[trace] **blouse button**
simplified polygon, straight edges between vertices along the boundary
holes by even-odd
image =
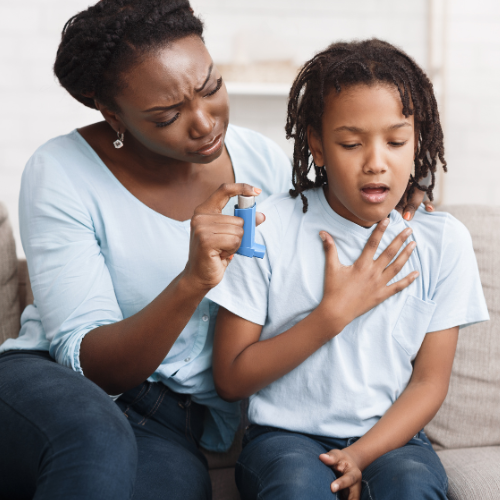
[[[203,321],[208,321],[209,317],[208,315],[203,315],[202,318]]]
[[[191,358],[189,357],[187,358],[186,359],[185,357],[184,362],[189,362]]]

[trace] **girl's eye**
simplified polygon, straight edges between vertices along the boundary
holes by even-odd
[[[407,142],[408,141],[404,141],[400,142],[389,142],[390,145],[394,147],[399,147],[404,146]]]
[[[159,122],[155,123],[156,127],[164,127],[169,125],[176,121],[177,119],[180,115],[180,113],[176,113],[176,115],[171,119],[165,122]]]
[[[215,89],[208,93],[205,97],[208,97],[213,95],[219,91],[222,85],[222,77],[221,77],[217,80],[217,84],[215,88]]]

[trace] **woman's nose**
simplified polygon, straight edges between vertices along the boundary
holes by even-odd
[[[192,138],[197,139],[209,135],[212,131],[215,125],[215,121],[213,117],[209,112],[201,106],[194,110],[190,133]]]

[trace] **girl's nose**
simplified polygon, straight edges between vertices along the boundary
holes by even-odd
[[[200,106],[194,112],[191,127],[190,133],[192,138],[195,139],[201,138],[210,134],[215,126],[215,121],[213,117],[209,111]]]
[[[363,172],[370,174],[381,174],[387,170],[387,166],[384,160],[382,152],[379,148],[373,147],[368,151],[363,168]]]

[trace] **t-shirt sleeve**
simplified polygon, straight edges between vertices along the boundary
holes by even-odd
[[[462,328],[478,322],[489,320],[489,316],[481,284],[478,267],[472,244],[472,240],[469,232],[461,222],[449,215],[444,226],[442,249],[437,281],[431,298],[436,304],[436,308],[428,328],[429,332],[442,330],[458,326]]]
[[[277,213],[274,206],[269,207],[267,203],[262,206],[267,218],[261,227],[256,228],[255,242],[266,245],[266,252],[263,259],[251,258],[237,254],[229,265],[221,282],[207,294],[208,298],[236,315],[256,324],[262,325],[266,324],[269,292],[272,274],[272,259],[279,246],[279,238],[280,232],[279,222],[276,218]]]
[[[34,300],[49,346],[50,355],[59,363],[82,374],[79,356],[81,341],[88,332],[100,326],[120,321],[123,317],[116,298],[111,278],[94,231],[93,220],[80,198],[77,189],[70,180],[63,166],[49,155],[36,153],[29,161],[23,174],[20,197],[20,218],[21,236],[27,259]]]

